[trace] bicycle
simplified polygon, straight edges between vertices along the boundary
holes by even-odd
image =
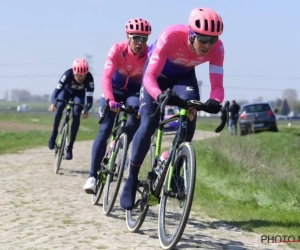
[[[126,132],[126,127],[128,115],[133,115],[137,116],[139,114],[131,106],[127,107],[123,107],[125,104],[121,103],[122,106],[120,110],[123,114],[117,113],[114,123],[113,129],[111,133],[110,137],[107,142],[108,147],[104,158],[101,164],[100,169],[97,174],[96,187],[95,193],[93,196],[92,202],[95,206],[98,203],[103,191],[104,185],[105,185],[103,201],[103,212],[105,215],[109,215],[113,208],[119,191],[120,185],[122,181],[127,153],[128,147],[128,140]],[[98,123],[101,124],[106,114],[109,110],[109,100],[106,100],[103,110],[103,114]],[[114,182],[116,186],[114,191],[110,190]],[[121,158],[116,162],[117,157],[120,152]]]
[[[167,98],[163,102],[159,104],[157,110],[152,116],[155,116],[160,109],[160,120],[158,128],[152,138],[150,153],[151,169],[148,173],[147,178],[139,180],[138,188],[136,194],[141,197],[136,200],[133,210],[126,210],[126,223],[130,232],[137,232],[145,219],[149,206],[160,204],[158,220],[158,229],[160,245],[164,249],[173,249],[180,240],[185,228],[191,208],[193,199],[196,177],[196,161],[195,152],[192,144],[185,141],[187,130],[187,121],[189,113],[189,109],[195,109],[198,111],[206,111],[206,104],[194,100],[188,101],[181,100],[181,110],[171,118],[164,120],[165,105],[170,97],[171,90],[167,89]],[[164,128],[165,125],[175,120],[179,120],[179,129],[168,152],[168,155],[164,162],[159,160]],[[172,211],[167,214],[166,208],[170,201],[167,202],[168,198],[173,199],[184,209],[178,225],[173,234],[169,236],[167,232],[166,221],[173,215],[178,215]],[[221,123],[215,130],[216,133],[221,132],[228,121],[229,113],[229,103],[227,100],[221,110]],[[183,170],[183,177],[178,176],[179,170]],[[180,169],[180,163],[184,163],[182,167]],[[135,212],[137,212],[137,217],[135,220]],[[190,177],[188,181],[188,173]]]
[[[56,100],[54,106],[56,107],[58,102],[62,102],[67,104],[66,109],[64,120],[59,133],[56,138],[55,145],[55,154],[56,162],[55,160],[54,170],[56,174],[57,174],[60,168],[61,162],[66,152],[68,144],[69,132],[69,121],[72,119],[71,114],[72,109],[75,105],[80,106],[84,108],[84,113],[86,113],[86,106],[82,104],[78,103],[74,103],[73,99],[69,99],[68,101],[56,98]]]

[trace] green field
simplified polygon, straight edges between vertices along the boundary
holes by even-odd
[[[49,112],[49,114],[18,113],[0,113],[0,154],[14,152],[28,148],[40,146],[47,146],[48,140],[51,133],[52,126],[53,120],[53,114]],[[98,132],[99,127],[98,123],[97,116],[91,116],[87,119],[81,119],[81,123],[77,137],[77,141],[88,140],[93,140]]]
[[[247,230],[269,235],[300,235],[300,187],[299,183],[300,177],[300,157],[299,153],[300,145],[300,122],[294,121],[279,121],[279,133],[266,132],[242,137],[238,136],[229,136],[226,127],[219,137],[202,141],[194,141],[197,158],[197,178],[196,189],[193,206],[194,211],[203,211],[210,216]],[[27,148],[39,146],[47,146],[47,141],[50,134],[53,117],[51,113],[42,115],[27,113],[0,113],[0,154],[14,152]],[[78,140],[94,140],[99,128],[97,117],[93,116],[81,121]],[[200,118],[197,124],[197,129],[213,131],[219,123],[218,119]],[[299,245],[290,244],[294,249]],[[291,122],[291,128],[286,125]]]

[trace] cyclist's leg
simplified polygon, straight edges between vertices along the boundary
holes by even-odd
[[[185,100],[196,100],[200,101],[200,97],[197,79],[196,78],[195,71],[193,68],[192,70],[185,74],[181,76],[174,86],[172,90],[177,93],[177,95],[181,98]],[[197,116],[197,112],[198,111],[194,110],[190,112],[189,118],[187,124],[187,132],[186,141],[191,142],[193,138],[196,126]]]
[[[134,116],[129,116],[129,117],[127,122],[126,131],[128,138],[128,145],[130,144],[132,140],[134,135],[138,128],[140,124],[140,119]],[[126,102],[126,106],[132,106],[137,112],[139,108],[139,93],[133,93],[133,94],[128,96]]]
[[[237,126],[238,118],[234,118],[234,123],[233,121],[234,128],[234,132],[236,136],[237,134]]]
[[[101,163],[106,151],[107,145],[107,141],[110,135],[113,128],[116,113],[111,111],[108,111],[103,121],[100,126],[98,134],[93,143],[92,149],[91,160],[90,172],[89,177],[84,186],[84,190],[89,193],[90,192],[95,190],[95,179]],[[123,93],[119,91],[114,89],[113,93],[116,101],[123,101]],[[103,110],[105,101],[103,97],[100,101],[99,115]]]
[[[132,148],[130,166],[129,175],[122,192],[120,200],[120,203],[123,208],[130,211],[133,207],[135,202],[135,197],[138,181],[138,176],[140,168],[143,162],[150,147],[151,138],[155,131],[158,126],[159,120],[159,113],[154,117],[150,116],[155,112],[157,108],[157,104],[145,88],[142,85],[140,92],[140,110],[141,118],[140,125],[138,129],[134,135],[132,142]],[[166,77],[159,76],[158,81],[161,89],[164,90],[167,88],[169,81]]]
[[[68,147],[65,158],[67,160],[71,160],[73,157],[72,151],[73,149],[73,145],[75,141],[76,137],[80,124],[81,113],[83,109],[83,107],[75,105],[73,108],[72,120],[70,137],[70,141],[68,145]],[[74,104],[75,103],[79,103],[83,105],[84,105],[85,101],[85,92],[83,92],[78,95],[73,97]]]
[[[228,127],[230,135],[232,135],[232,129],[233,121],[231,117],[229,120],[229,122]]]
[[[67,104],[60,102],[57,103],[57,108],[54,114],[54,118],[53,129],[50,137],[48,143],[48,148],[50,149],[54,149],[55,145],[55,141],[58,133],[58,130],[64,109],[66,105]],[[66,100],[69,96],[70,95],[67,91],[63,90],[62,90],[60,94],[58,95],[58,99]]]
[[[185,74],[181,77],[179,79],[173,88],[173,91],[177,93],[179,97],[185,100],[196,100],[200,101],[200,97],[197,79],[196,78],[194,69],[189,72]],[[197,116],[197,112],[198,111],[194,110],[190,112],[189,117],[187,123],[187,130],[186,141],[191,142],[193,138],[196,126]],[[176,166],[180,166],[175,169],[175,176],[172,180],[171,184],[173,192],[178,192],[182,188],[184,183],[183,178],[180,177],[180,172],[182,164],[181,160]]]

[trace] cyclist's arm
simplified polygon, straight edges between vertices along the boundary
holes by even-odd
[[[162,92],[158,85],[157,80],[158,77],[161,73],[164,67],[168,54],[168,47],[167,49],[169,39],[166,39],[165,34],[164,32],[159,38],[150,58],[145,73],[143,81],[144,86],[148,92],[154,99],[155,100],[157,100],[158,94],[159,96]]]
[[[214,45],[216,46],[213,56],[214,58],[210,62],[209,67],[209,71],[211,86],[210,98],[218,101],[221,103],[223,102],[224,98],[223,77],[223,71],[224,51],[223,45],[222,43]]]
[[[87,111],[88,111],[92,108],[93,104],[93,100],[94,86],[94,81],[93,77],[91,73],[89,73],[87,77],[88,77],[87,85],[86,90],[86,95]]]
[[[64,87],[67,83],[69,79],[68,80],[69,76],[68,71],[66,71],[62,76],[59,81],[57,85],[52,94],[51,100],[53,105],[55,102],[55,100],[63,89]]]
[[[109,99],[110,100],[115,101],[114,94],[113,96],[112,79],[113,75],[116,69],[117,60],[118,52],[118,45],[113,45],[109,51],[105,64],[102,76],[102,88],[104,95],[105,99]]]

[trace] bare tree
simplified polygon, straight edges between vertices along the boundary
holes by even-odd
[[[258,97],[252,100],[254,102],[263,102],[263,97]]]
[[[294,105],[295,103],[298,99],[297,91],[295,89],[287,88],[289,89],[285,89],[282,93],[282,100],[285,100],[286,99],[288,103],[290,108],[293,109],[294,109]]]

